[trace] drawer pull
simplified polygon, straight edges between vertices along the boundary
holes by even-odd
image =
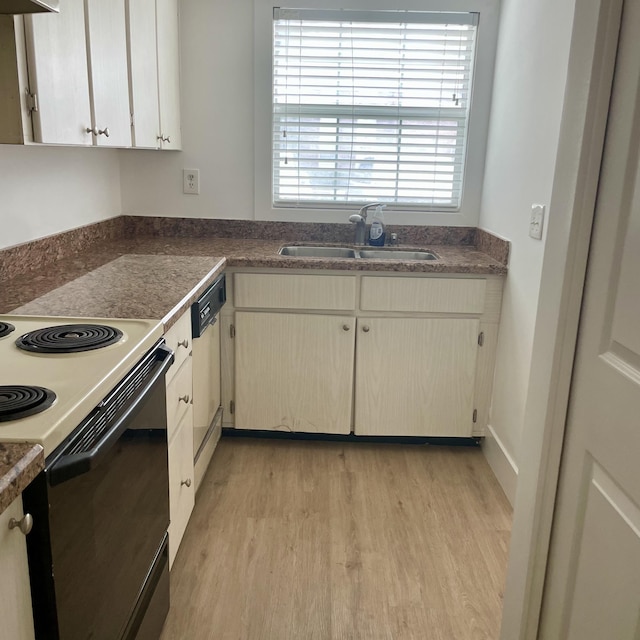
[[[342,327],[344,331],[348,331],[350,330],[350,326],[348,324],[344,324],[343,327]]]
[[[181,486],[185,485],[187,488],[191,487],[192,482],[190,478],[185,479],[187,480],[182,480],[181,482]]]
[[[188,404],[190,402],[190,398],[189,394],[185,394],[184,396],[179,396],[178,400],[183,402],[186,404]]]
[[[178,347],[183,346],[181,347],[188,348],[189,346],[189,341],[188,339],[184,339],[184,340],[178,342],[177,345]]]
[[[16,528],[18,528],[25,536],[32,530],[33,522],[33,518],[31,514],[27,513],[19,520],[14,519],[16,518],[11,518],[8,525],[10,530]]]

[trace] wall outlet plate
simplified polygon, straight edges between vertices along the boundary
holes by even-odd
[[[183,169],[183,193],[186,194],[199,195],[199,169]]]
[[[533,204],[531,208],[531,212],[529,226],[529,233],[530,237],[540,240],[542,239],[543,227],[544,223],[545,205],[537,204]]]

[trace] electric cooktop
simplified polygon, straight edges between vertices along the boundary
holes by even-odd
[[[34,441],[42,444],[48,456],[128,372],[145,353],[163,336],[162,322],[154,320],[70,318],[0,315],[0,441]]]

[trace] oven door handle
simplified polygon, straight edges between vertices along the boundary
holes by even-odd
[[[66,453],[66,451],[73,451],[75,447],[75,440],[71,441],[68,446],[59,454],[47,470],[48,481],[51,486],[57,485],[88,472],[97,467],[101,460],[117,441],[122,433],[127,429],[130,421],[155,386],[165,374],[174,361],[174,353],[163,344],[159,344],[156,349],[138,364],[118,385],[113,391],[94,411],[84,423],[94,422],[105,410],[106,403],[118,394],[119,387],[125,387],[130,379],[135,377],[138,371],[144,367],[150,357],[156,361],[153,367],[153,371],[148,377],[143,386],[138,389],[133,400],[120,409],[114,421],[100,437],[90,450],[74,453]]]

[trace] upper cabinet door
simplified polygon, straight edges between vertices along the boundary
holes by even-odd
[[[93,145],[85,32],[85,13],[84,0],[60,0],[60,14],[42,14],[25,16],[25,23],[29,68],[30,90],[37,95],[38,109],[33,112],[34,138],[36,142],[58,144]]]
[[[87,24],[87,52],[89,59],[89,72],[95,145],[102,146],[131,147],[131,121],[130,112],[125,15],[124,0],[86,0]]]
[[[180,112],[180,97],[179,68],[180,64],[179,49],[179,17],[177,0],[157,0],[157,44],[158,66],[158,79],[160,106],[160,134],[163,149],[181,149]]]
[[[159,108],[156,37],[156,0],[128,0],[127,4],[131,111],[133,116],[132,143],[134,147],[155,148],[160,146]]]

